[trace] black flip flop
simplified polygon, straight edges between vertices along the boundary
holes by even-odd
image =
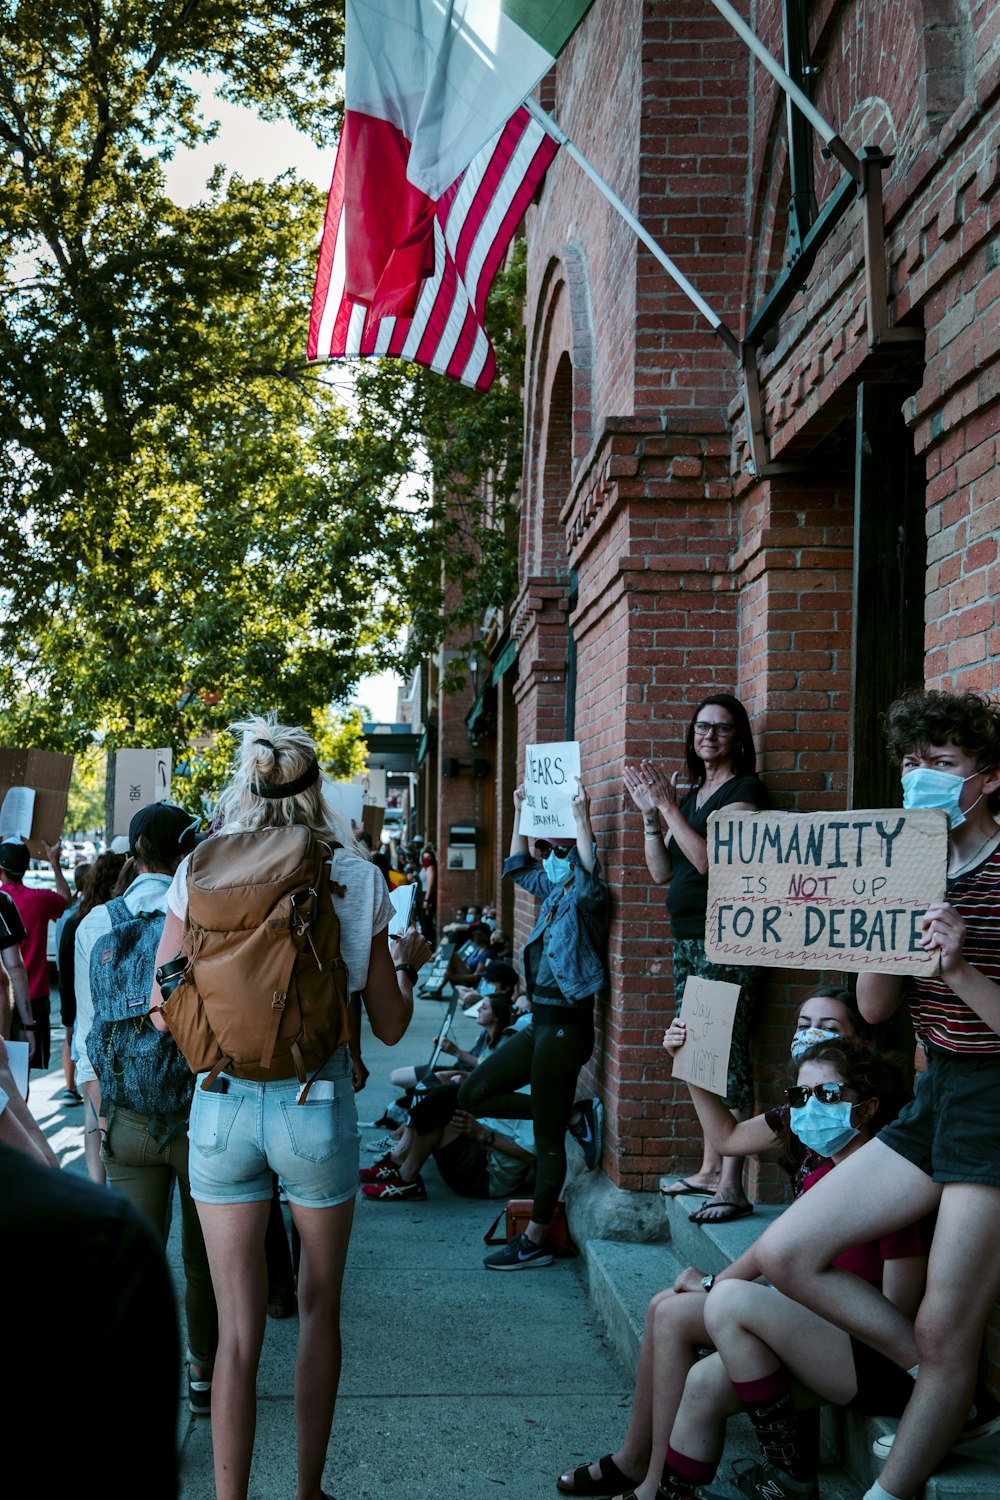
[[[710,1189],[691,1183],[685,1179],[678,1179],[680,1185],[669,1190],[660,1186],[660,1195],[669,1198],[684,1196],[702,1196],[712,1198],[717,1194],[717,1188]]]

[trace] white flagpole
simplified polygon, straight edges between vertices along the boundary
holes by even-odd
[[[711,308],[630,210],[574,144],[551,116],[533,98],[529,97],[524,100],[525,107],[532,116],[583,170],[693,304],[706,319],[714,331],[734,354],[739,354],[740,344],[736,336]]]
[[[804,92],[767,50],[728,0],[711,0],[714,6],[732,27],[818,133],[827,148],[860,184],[862,176],[861,163],[831,125],[823,118]]]

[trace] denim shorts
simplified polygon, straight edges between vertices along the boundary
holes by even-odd
[[[219,1075],[225,1092],[200,1088],[206,1074],[199,1075],[189,1122],[189,1170],[192,1198],[201,1203],[222,1205],[270,1200],[272,1193],[272,1173],[278,1173],[289,1201],[302,1207],[332,1207],[354,1198],[358,1188],[359,1136],[348,1049],[344,1046],[321,1069],[304,1104],[296,1102],[300,1087],[297,1080],[254,1082]]]
[[[917,1078],[914,1100],[906,1105],[896,1120],[880,1131],[878,1139],[939,1183],[968,1183],[1000,1188],[1000,1055],[989,1053],[983,1055],[952,1053],[927,1043],[926,1048],[927,1070]]]

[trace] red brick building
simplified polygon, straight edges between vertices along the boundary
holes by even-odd
[[[783,93],[707,0],[598,0],[546,83],[541,100],[741,340],[741,360],[718,338],[573,162],[561,152],[527,221],[528,282],[520,590],[505,619],[490,623],[487,689],[438,705],[439,846],[449,823],[478,821],[478,875],[464,900],[500,898],[499,867],[511,832],[511,792],[527,742],[578,737],[602,855],[615,896],[610,989],[601,1009],[593,1078],[608,1107],[604,1170],[623,1189],[651,1190],[662,1172],[694,1164],[690,1108],[676,1098],[659,1042],[673,1008],[664,895],[646,879],[639,818],[622,797],[622,763],[650,755],[677,767],[691,710],[710,690],[736,691],[751,712],[762,771],[779,808],[891,805],[898,797],[880,747],[877,711],[912,682],[980,689],[1000,687],[997,436],[1000,431],[1000,9],[984,0],[762,0],[752,10],[758,36],[780,59],[788,26],[792,70],[865,167],[860,185],[787,110]],[[801,992],[802,977],[773,973],[755,1047],[764,1092],[787,1044],[789,996]],[[504,896],[519,942],[530,928],[530,902]],[[471,760],[490,761],[492,800],[477,790]],[[443,779],[443,756],[460,761],[457,776]]]

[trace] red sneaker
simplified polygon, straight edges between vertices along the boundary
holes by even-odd
[[[427,1199],[425,1187],[420,1177],[409,1183],[404,1182],[399,1177],[392,1181],[366,1184],[362,1189],[364,1196],[381,1201],[393,1201],[410,1199],[418,1201]]]
[[[359,1169],[358,1177],[361,1182],[369,1184],[382,1182],[399,1180],[398,1166],[391,1154],[388,1153],[371,1166]]]

